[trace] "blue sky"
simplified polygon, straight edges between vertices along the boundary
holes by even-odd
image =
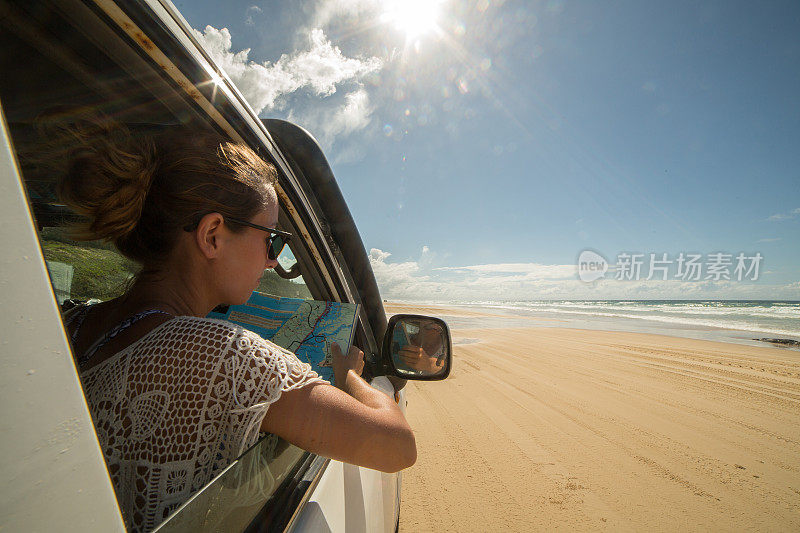
[[[800,299],[800,34],[800,5],[795,2],[619,2],[443,1],[431,12],[432,1],[321,0],[284,2],[175,2],[177,6],[260,116],[289,119],[307,128],[323,145],[361,233],[384,295],[397,300],[479,301],[552,298],[729,298]],[[613,267],[605,279],[586,284],[575,277],[576,258],[584,248],[599,252],[613,265],[621,252],[666,253],[671,260],[682,252],[763,255],[758,281],[675,280],[672,269],[668,280],[615,280]]]

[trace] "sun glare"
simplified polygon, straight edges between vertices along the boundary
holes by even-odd
[[[442,0],[391,0],[386,3],[386,9],[382,19],[393,24],[406,35],[407,39],[414,39],[437,29],[437,22]]]

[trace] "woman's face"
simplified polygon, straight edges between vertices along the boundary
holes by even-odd
[[[255,228],[245,227],[236,233],[229,230],[229,245],[226,250],[226,259],[223,271],[226,303],[233,304],[244,304],[260,282],[262,276],[265,269],[274,268],[277,264],[277,260],[269,259],[267,243],[271,234]],[[276,196],[273,191],[270,201],[248,222],[275,229],[278,221],[278,209]]]
[[[429,355],[437,355],[440,351],[443,345],[443,339],[442,328],[436,324],[425,324],[420,332],[411,339],[414,344],[422,347],[425,352]]]

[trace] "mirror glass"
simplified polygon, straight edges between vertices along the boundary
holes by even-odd
[[[447,374],[450,361],[450,339],[446,324],[439,319],[419,316],[402,316],[393,321],[393,328],[391,332],[390,354],[395,368],[399,374],[410,378],[433,377]]]

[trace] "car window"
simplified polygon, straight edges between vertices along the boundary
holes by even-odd
[[[91,300],[106,301],[122,294],[138,270],[136,263],[124,257],[109,244],[97,241],[84,242],[73,240],[67,227],[47,227],[40,231],[40,242],[58,304],[64,306],[66,301],[85,302]]]
[[[198,492],[162,524],[157,530],[163,533],[168,532],[242,531],[258,516],[260,529],[267,529],[275,513],[264,513],[265,503],[286,491],[277,490],[286,486],[296,472],[296,467],[310,454],[273,435],[266,435],[254,446],[233,463],[212,482]]]
[[[281,266],[281,273],[275,270],[266,270],[256,290],[271,295],[285,297],[307,299],[314,299],[302,274],[302,270],[291,248],[299,245],[290,243],[286,246],[281,254],[278,258],[279,265]]]
[[[0,99],[20,165],[26,193],[50,274],[54,295],[65,308],[75,302],[104,301],[122,294],[137,272],[137,266],[106,243],[75,241],[68,224],[76,216],[59,203],[54,190],[58,172],[36,158],[41,139],[36,130],[36,117],[58,105],[100,110],[133,127],[159,128],[182,123],[209,129],[216,127],[178,86],[166,82],[155,66],[135,52],[135,46],[113,30],[94,11],[79,3],[41,2],[34,5],[1,1],[5,16],[0,19],[0,44],[3,48],[0,83]],[[278,496],[288,480],[308,460],[309,454],[276,437],[268,434],[173,515],[170,528],[198,530],[207,529],[234,531],[243,529],[256,515],[265,516],[265,507],[281,501]],[[282,274],[266,272],[257,290],[280,296],[326,299],[322,283],[312,279],[322,266],[310,264],[303,243],[296,239],[281,255]],[[294,231],[284,211],[278,226]]]

